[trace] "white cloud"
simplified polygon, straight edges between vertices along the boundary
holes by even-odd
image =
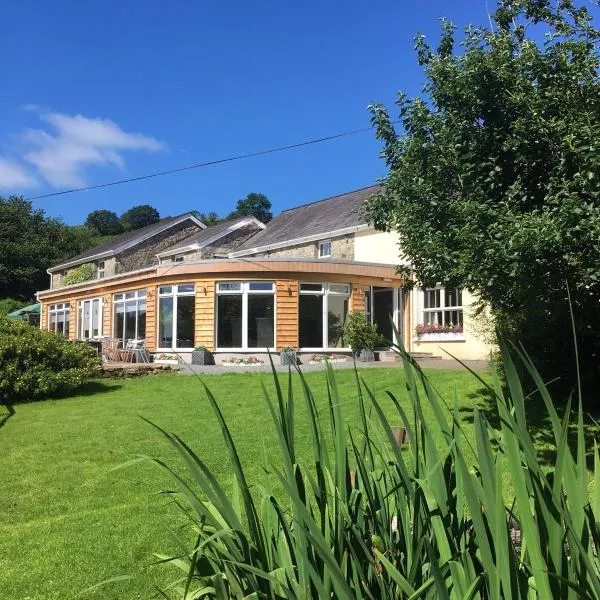
[[[53,187],[85,187],[85,168],[92,166],[112,165],[122,169],[124,166],[123,151],[144,151],[153,152],[166,150],[166,146],[155,138],[138,133],[127,133],[111,120],[98,118],[89,118],[82,115],[71,116],[55,112],[40,113],[40,118],[48,127],[29,129],[22,135],[27,148],[23,158],[33,165],[44,180]]]
[[[0,156],[0,190],[17,190],[36,187],[38,185],[34,177],[27,173],[19,164],[15,162]]]

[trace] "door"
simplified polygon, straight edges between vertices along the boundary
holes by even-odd
[[[377,327],[382,336],[391,343],[394,338],[394,334],[392,320],[396,322],[396,299],[397,294],[395,288],[388,288],[372,287],[372,321]]]

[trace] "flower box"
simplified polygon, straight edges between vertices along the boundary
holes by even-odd
[[[339,355],[333,354],[330,356],[323,354],[316,354],[311,357],[309,364],[323,364],[326,362],[334,363],[343,362],[347,361],[347,357],[343,355]]]
[[[417,341],[457,341],[464,340],[464,336],[462,332],[444,332],[442,333],[427,333],[417,334]]]
[[[154,356],[153,362],[156,364],[173,365],[178,365],[180,360],[175,356],[170,354],[166,354],[162,353]]]
[[[213,354],[207,350],[193,350],[191,353],[191,364],[199,366],[214,365],[215,363]]]
[[[234,358],[226,360],[221,363],[222,366],[249,367],[254,366],[263,366],[265,361],[252,356],[247,358]]]
[[[355,359],[360,362],[373,362],[375,359],[375,354],[373,350],[367,349],[360,349],[355,354]]]

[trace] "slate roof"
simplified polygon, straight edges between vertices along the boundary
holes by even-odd
[[[245,222],[249,222],[253,220],[257,223],[261,223],[252,217],[244,216],[210,226],[192,235],[178,243],[159,253],[159,256],[167,256],[175,253],[180,249],[188,247],[192,245],[198,245],[198,247],[202,247],[204,243],[212,238],[227,234],[229,229],[234,229]]]
[[[381,189],[382,185],[374,185],[351,192],[285,210],[268,223],[265,229],[258,233],[232,253],[233,256],[259,251],[274,244],[294,245],[299,239],[322,234],[327,235],[332,232],[365,224],[365,220],[360,214],[358,209],[363,205],[366,199]]]
[[[188,212],[177,216],[164,218],[154,224],[132,231],[123,233],[100,245],[90,249],[85,252],[73,257],[61,264],[54,266],[49,269],[50,272],[72,265],[85,262],[85,260],[95,257],[101,258],[111,256],[119,253],[125,249],[143,241],[159,233],[170,226],[190,218],[196,219],[192,213]]]

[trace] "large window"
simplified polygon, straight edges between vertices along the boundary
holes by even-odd
[[[446,289],[439,287],[427,288],[423,291],[423,309],[422,313],[423,317],[422,322],[426,328],[441,328],[449,331],[462,332],[463,320],[462,289]]]
[[[55,332],[60,334],[67,338],[69,337],[70,311],[69,303],[63,303],[59,304],[54,304],[49,306],[48,315],[48,327],[49,331]]]
[[[146,290],[136,290],[138,291],[127,292],[114,295],[113,303],[114,305],[114,337],[122,339],[124,341],[145,339],[146,325]]]
[[[102,336],[102,298],[85,299],[78,302],[78,322],[77,326],[79,339],[90,339]]]
[[[300,287],[299,310],[299,347],[308,349],[335,348],[346,347],[343,338],[343,331],[348,312],[350,284],[302,283]]]
[[[275,311],[274,286],[273,282],[219,282],[217,286],[217,348],[225,349],[273,348],[275,343],[274,337],[274,315]]]
[[[195,301],[195,284],[179,284],[181,285],[165,286],[159,287],[158,326],[158,344],[160,349],[192,349],[194,345]]]

